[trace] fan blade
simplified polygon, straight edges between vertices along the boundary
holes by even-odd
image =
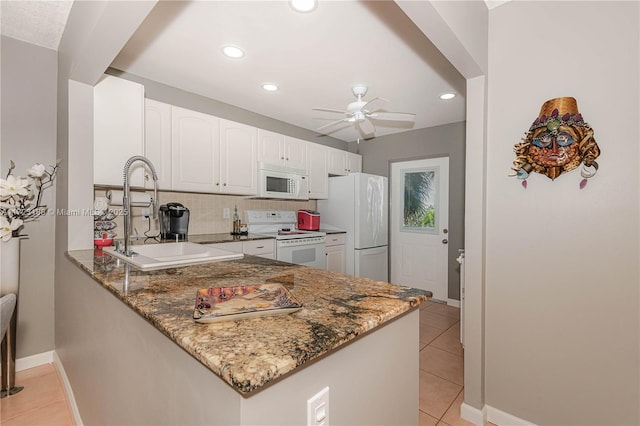
[[[318,111],[331,112],[335,113],[348,114],[348,112],[339,110],[322,108],[314,108],[311,110]]]
[[[389,112],[379,112],[377,113],[367,114],[368,117],[373,119],[382,120],[405,121],[415,121],[415,114],[411,113]]]
[[[360,129],[365,136],[373,134],[375,131],[375,127],[373,123],[367,119],[365,118],[366,119],[357,122]]]
[[[344,122],[348,122],[349,120],[349,118],[346,118],[331,122],[320,127],[316,129],[316,131],[320,131],[324,129],[335,125]]]
[[[389,102],[389,100],[382,98],[377,97],[367,103],[360,109],[363,111],[373,112],[381,109],[385,107]]]

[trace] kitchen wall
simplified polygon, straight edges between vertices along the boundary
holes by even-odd
[[[640,425],[640,324],[639,219],[640,215],[639,148],[640,2],[583,1],[567,2],[510,2],[492,10],[489,17],[489,46],[487,167],[485,396],[488,405],[536,424]],[[576,97],[581,114],[592,127],[602,153],[598,159],[599,171],[581,191],[579,169],[553,180],[536,173],[529,178],[526,190],[509,174],[514,155],[512,148],[528,129],[547,99],[565,96]]]
[[[0,174],[5,178],[11,159],[17,164],[13,175],[26,177],[26,169],[38,162],[47,165],[56,164],[56,154],[57,52],[2,35],[1,40],[1,121]],[[55,217],[49,214],[26,224],[22,233],[30,237],[21,241],[21,264],[16,357],[19,358],[54,350],[54,239]],[[57,180],[54,186],[44,191],[42,203],[55,211]]]
[[[246,210],[292,210],[305,209],[316,210],[316,200],[305,201],[254,199],[241,196],[159,191],[158,196],[160,205],[170,202],[178,202],[189,208],[190,217],[189,226],[189,235],[220,233],[230,233],[232,228],[231,218],[223,218],[223,208],[229,208],[231,217],[233,216],[234,207],[238,207],[238,214],[244,224]],[[143,217],[141,207],[133,207],[133,226],[141,236],[149,230],[149,220]],[[119,217],[114,220],[118,226],[115,230],[119,237],[123,237],[123,219]],[[149,235],[155,235],[159,232],[157,220],[152,220]],[[95,189],[95,197],[105,197],[105,189]],[[148,191],[149,195],[153,196],[153,191]]]
[[[361,141],[359,145],[359,152],[363,157],[363,171],[367,173],[389,176],[390,162],[430,157],[449,156],[450,165],[449,179],[450,183],[449,206],[449,258],[448,279],[449,299],[460,300],[459,282],[460,278],[460,266],[456,259],[458,255],[458,249],[464,248],[464,208],[465,152],[465,122],[459,122],[381,137],[366,141]],[[348,148],[354,152],[358,146],[352,143]]]

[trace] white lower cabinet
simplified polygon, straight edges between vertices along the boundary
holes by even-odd
[[[231,251],[235,253],[242,253],[270,259],[275,259],[275,239],[261,239],[259,240],[237,241],[212,244],[205,244],[208,246]]]
[[[243,241],[243,253],[257,256],[270,259],[275,259],[275,239],[263,239],[259,240]]]
[[[345,272],[345,234],[327,234],[326,239],[326,270],[343,273]]]

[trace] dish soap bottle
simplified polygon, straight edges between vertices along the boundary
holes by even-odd
[[[237,212],[237,206],[234,207],[233,221],[232,230],[232,234],[236,234],[234,235],[240,234],[240,224],[241,222]]]

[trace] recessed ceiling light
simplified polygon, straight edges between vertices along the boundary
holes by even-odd
[[[234,58],[240,58],[244,56],[244,54],[243,50],[235,46],[229,45],[223,47],[223,52],[227,57]]]
[[[454,98],[456,95],[453,93],[446,93],[441,95],[440,94],[440,99],[447,100]]]
[[[317,0],[290,0],[290,5],[295,11],[302,12],[310,12],[317,8]]]
[[[262,88],[266,91],[274,92],[278,90],[278,86],[275,84],[270,83],[266,83],[262,85]]]

